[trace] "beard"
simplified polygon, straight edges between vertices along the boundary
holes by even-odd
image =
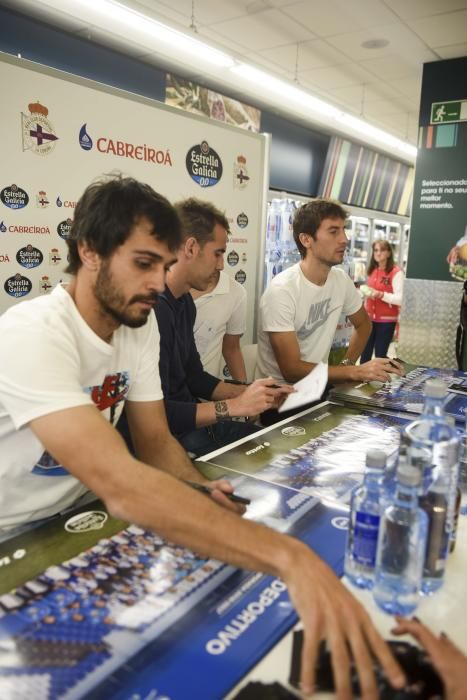
[[[137,295],[126,301],[122,293],[115,284],[110,269],[109,261],[104,260],[98,273],[94,289],[94,294],[104,313],[114,320],[120,325],[124,325],[133,328],[144,326],[152,309],[140,308],[136,302],[147,302],[153,305],[156,303],[158,296],[156,291],[147,296]]]

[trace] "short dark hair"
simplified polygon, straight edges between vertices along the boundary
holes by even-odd
[[[301,233],[307,233],[315,240],[316,233],[324,219],[341,219],[346,220],[349,214],[341,205],[339,202],[331,199],[319,198],[300,206],[295,213],[293,223],[293,234],[296,245],[302,258],[305,258],[306,250],[299,238]]]
[[[82,265],[78,249],[78,242],[84,241],[103,258],[109,258],[115,250],[128,239],[133,228],[142,217],[146,218],[152,226],[152,233],[155,238],[165,243],[171,252],[175,252],[181,244],[181,225],[174,207],[165,197],[153,190],[151,186],[140,182],[130,177],[124,177],[119,173],[113,173],[89,185],[77,203],[69,239],[67,241],[69,252],[66,273],[75,274]]]
[[[217,223],[221,226],[229,233],[229,224],[225,214],[211,203],[191,197],[175,203],[175,208],[181,221],[183,240],[193,235],[201,246],[214,238],[213,230]]]

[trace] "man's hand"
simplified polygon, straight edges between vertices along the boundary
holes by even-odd
[[[392,374],[399,376],[403,376],[403,369],[401,364],[394,359],[384,358],[376,358],[363,364],[352,367],[351,381],[374,381],[385,382],[389,380]]]
[[[268,409],[277,408],[285,400],[286,396],[295,390],[291,385],[284,384],[278,385],[271,377],[257,380],[247,387],[239,396],[228,400],[229,410],[230,416],[244,416],[257,415]]]
[[[377,657],[390,683],[397,688],[402,688],[405,683],[404,674],[384,641],[376,630],[367,613],[325,563],[314,557],[309,550],[303,549],[284,577],[291,598],[304,626],[304,640],[301,662],[301,688],[305,695],[310,695],[314,689],[318,647],[321,639],[326,639],[331,652],[336,695],[339,700],[352,700],[350,670],[350,662],[353,658],[360,682],[361,696],[364,700],[375,700],[379,695],[373,671],[372,657]]]
[[[415,617],[410,620],[400,617],[396,617],[397,627],[391,630],[394,635],[411,634],[429,654],[431,662],[442,678],[445,688],[447,700],[465,700],[466,694],[467,662],[467,657],[443,634],[438,638]]]
[[[226,479],[219,479],[205,482],[203,483],[211,489],[211,498],[217,503],[223,507],[239,515],[243,515],[246,511],[246,507],[243,504],[231,501],[226,494],[233,493],[234,488],[230,482]]]

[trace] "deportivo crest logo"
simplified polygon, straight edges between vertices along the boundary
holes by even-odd
[[[49,111],[47,107],[38,102],[28,104],[29,114],[21,113],[23,151],[29,150],[39,155],[48,155],[54,150],[58,137],[52,124],[48,118]]]
[[[50,283],[50,279],[47,275],[43,275],[39,283],[39,293],[42,294],[48,294],[51,289],[52,289],[52,284]]]
[[[0,193],[0,199],[4,205],[13,210],[21,209],[27,206],[29,201],[29,197],[25,190],[24,190],[15,184],[12,184],[3,188]]]
[[[284,427],[281,431],[281,434],[287,437],[294,437],[301,436],[306,434],[306,430],[302,426],[298,426],[292,425],[293,426],[288,426]]]
[[[49,206],[50,202],[45,191],[44,190],[40,190],[36,195],[36,206],[39,208],[43,209]]]
[[[67,520],[64,527],[67,532],[75,534],[80,534],[84,532],[89,532],[95,530],[102,529],[108,518],[108,514],[103,511],[87,511],[76,515]]]
[[[62,259],[60,255],[60,252],[58,248],[52,248],[50,252],[49,253],[49,264],[54,266],[58,265],[61,261]]]
[[[233,181],[234,187],[240,189],[244,189],[248,184],[250,180],[246,164],[246,158],[242,155],[238,155],[237,158],[236,163],[234,163],[233,174]]]
[[[222,176],[223,168],[221,159],[217,152],[209,146],[208,141],[202,141],[200,145],[193,146],[188,152],[186,156],[186,168],[191,178],[202,187],[207,187],[212,186],[218,183]]]

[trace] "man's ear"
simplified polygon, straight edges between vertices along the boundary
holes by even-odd
[[[313,237],[308,233],[303,232],[299,234],[299,239],[303,246],[303,247],[307,249],[310,248],[311,244],[313,241]]]
[[[190,236],[185,240],[183,245],[185,254],[187,258],[191,258],[195,257],[198,253],[200,248],[199,244],[197,240],[194,236]]]
[[[94,271],[98,270],[100,263],[101,259],[98,253],[89,247],[87,243],[79,240],[78,245],[78,252],[83,266],[90,271]]]

